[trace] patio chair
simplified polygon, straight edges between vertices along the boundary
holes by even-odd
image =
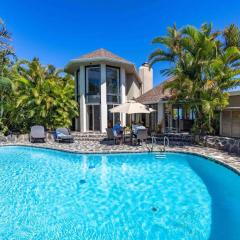
[[[123,138],[123,136],[121,135],[114,134],[112,128],[106,128],[107,136],[108,140],[113,140],[115,145],[116,143],[117,145],[117,141],[121,142]]]
[[[45,142],[46,135],[45,132],[44,127],[39,125],[34,125],[36,126],[32,126],[30,132],[29,139],[31,143],[37,142],[42,141],[40,142]]]
[[[55,132],[55,141],[59,142],[63,142],[72,143],[74,142],[74,138],[71,134],[69,129],[67,128],[57,128]]]
[[[149,135],[148,137],[148,129],[138,129],[137,132],[136,137],[135,137],[132,139],[138,141],[136,142],[140,144],[142,142],[148,139]]]

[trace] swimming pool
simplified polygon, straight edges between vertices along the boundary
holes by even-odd
[[[14,146],[0,147],[0,239],[93,239],[119,239],[123,240],[127,239],[176,240],[180,239],[203,240],[240,239],[240,178],[237,174],[222,166],[198,156],[188,154],[174,153],[159,154],[155,153],[120,154],[76,154],[38,148]]]

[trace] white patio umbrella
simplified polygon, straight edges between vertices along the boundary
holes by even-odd
[[[151,108],[148,108],[148,107],[140,103],[133,100],[129,100],[129,101],[113,108],[109,110],[112,113],[122,113],[129,114],[130,116],[130,122],[132,122],[132,119],[131,114],[143,113],[147,113],[148,114],[152,112],[153,112],[157,111]]]
[[[113,108],[109,110],[112,113],[124,113],[128,114],[145,113],[150,113],[156,111],[155,109],[149,108],[142,104],[133,100],[129,100],[129,101]]]

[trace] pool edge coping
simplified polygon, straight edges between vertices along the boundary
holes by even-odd
[[[145,153],[162,153],[166,152],[173,153],[178,153],[189,154],[202,157],[225,167],[237,174],[239,177],[240,175],[240,169],[237,168],[233,166],[228,163],[223,161],[219,158],[218,157],[208,156],[209,153],[197,153],[190,149],[166,149],[166,151],[160,151],[155,150],[151,151],[144,150],[133,152],[135,151],[120,151],[122,150],[116,151],[117,150],[111,151],[98,151],[88,152],[76,150],[66,149],[60,149],[50,146],[40,146],[42,145],[37,146],[24,144],[2,144],[0,147],[14,146],[16,147],[20,146],[25,147],[29,147],[43,149],[52,150],[69,153],[82,154],[119,154],[123,153],[127,154],[128,153],[132,154]],[[220,152],[224,157],[225,152]],[[195,146],[193,146],[199,148],[201,147]]]

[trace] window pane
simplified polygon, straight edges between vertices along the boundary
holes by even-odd
[[[101,71],[100,67],[93,67],[89,68],[88,66],[86,73],[86,93],[87,97],[86,100],[88,103],[99,103],[100,101],[100,97],[101,75]]]
[[[120,101],[120,96],[114,95],[107,95],[107,102],[110,103],[119,103]]]
[[[106,78],[107,76],[107,93],[116,94],[120,93],[119,92],[118,79],[119,81],[118,73],[118,69],[114,68],[107,67]]]
[[[95,94],[101,93],[100,92],[100,86],[101,78],[100,69],[99,67],[96,67],[92,68],[88,68],[88,93]]]
[[[101,116],[100,118],[101,114],[101,112],[100,105],[95,105],[93,106],[94,110],[94,120],[93,118],[94,124],[94,131],[100,131]]]
[[[119,69],[115,68],[107,67],[106,70],[106,76],[107,94],[107,102],[110,103],[120,103],[120,92],[119,75]]]

